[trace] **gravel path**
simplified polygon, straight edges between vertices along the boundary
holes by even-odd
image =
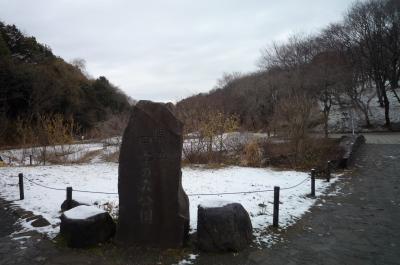
[[[325,202],[324,207],[314,207],[311,214],[307,214],[301,221],[287,231],[286,242],[275,246],[271,249],[251,253],[245,264],[364,264],[400,264],[400,145],[382,145],[368,144],[361,147],[358,157],[355,161],[355,170],[352,176],[344,177],[337,187],[342,195],[324,198]]]

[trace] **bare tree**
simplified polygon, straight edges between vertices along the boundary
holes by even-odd
[[[297,34],[299,35],[291,35],[286,43],[281,43],[273,42],[272,45],[266,48],[262,51],[262,55],[260,60],[259,60],[258,64],[261,69],[271,69],[276,68],[287,69],[292,69],[292,70],[310,62],[318,51],[315,47],[314,36],[306,36]]]
[[[280,101],[277,107],[276,111],[274,115],[276,124],[280,129],[283,134],[290,140],[293,145],[293,149],[295,164],[299,158],[304,151],[305,145],[305,141],[307,137],[309,127],[312,121],[312,111],[315,104],[312,99],[305,94],[299,91],[298,93],[293,92],[289,94]]]
[[[84,76],[88,78],[92,78],[89,74],[86,68],[86,60],[82,58],[74,58],[70,63],[78,69],[79,69]]]
[[[377,90],[377,94],[380,104],[384,107],[385,113],[385,125],[391,129],[390,114],[389,116],[390,104],[387,96],[386,83],[389,78],[389,66],[391,59],[391,55],[388,51],[386,42],[387,38],[386,33],[388,32],[387,15],[385,12],[385,7],[388,1],[368,0],[370,1],[364,3],[358,2],[350,9],[345,21],[345,33],[350,45],[359,49],[361,59],[365,60],[369,68],[368,71],[369,76],[373,79]]]
[[[384,28],[384,44],[389,57],[388,67],[390,88],[392,92],[400,104],[400,99],[396,91],[399,86],[400,74],[400,2],[397,0],[387,0],[383,8],[384,18],[385,21],[383,26]]]

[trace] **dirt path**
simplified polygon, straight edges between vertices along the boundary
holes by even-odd
[[[251,249],[238,254],[232,253],[221,255],[203,254],[196,260],[195,264],[257,265],[272,264],[400,264],[400,145],[384,145],[368,144],[361,147],[358,157],[355,161],[355,169],[353,173],[343,176],[339,182],[332,186],[332,191],[338,191],[336,196],[327,196],[320,198],[315,207],[293,226],[283,233],[284,242],[276,245],[270,249],[258,250]],[[0,200],[0,265],[25,264],[29,265],[42,264],[167,264],[171,262],[154,262],[154,257],[162,253],[154,252],[145,255],[139,250],[119,251],[112,246],[85,250],[72,250],[54,243],[48,239],[44,239],[37,233],[9,236],[16,228],[13,224],[17,219],[8,208],[8,203]]]

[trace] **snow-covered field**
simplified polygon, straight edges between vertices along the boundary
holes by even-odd
[[[280,209],[280,227],[286,227],[292,224],[306,212],[313,204],[315,200],[305,196],[310,193],[310,180],[308,180],[293,189],[283,189],[296,185],[309,177],[307,173],[292,171],[276,171],[268,169],[241,167],[230,167],[219,169],[209,169],[199,166],[197,167],[186,167],[182,169],[183,175],[183,186],[190,199],[190,223],[192,231],[195,231],[197,224],[197,206],[202,203],[208,204],[212,201],[231,201],[241,203],[250,214],[257,242],[261,245],[269,245],[273,240],[271,235],[261,232],[272,223],[272,212],[273,192],[245,193],[210,196],[203,195],[193,196],[193,194],[206,193],[224,193],[253,191],[271,189],[275,186],[281,186],[280,198],[281,202]],[[8,167],[0,168],[0,196],[6,200],[13,201],[16,206],[44,216],[52,225],[38,230],[52,237],[59,232],[59,226],[60,207],[65,198],[65,188],[70,185],[76,190],[102,191],[112,193],[117,193],[118,174],[118,163],[92,163],[94,164],[71,165],[59,165],[28,167]],[[104,194],[82,193],[74,191],[73,198],[79,201],[114,209],[118,208],[118,194]],[[43,185],[62,190],[53,190],[36,185],[25,180],[25,200],[19,201],[18,178],[18,173],[22,173],[29,179]],[[326,190],[330,184],[320,180],[316,180],[317,196]],[[29,222],[21,222],[25,229],[34,229]]]
[[[76,143],[60,145],[48,146],[44,150],[44,147],[31,147],[14,149],[4,150],[0,150],[0,156],[7,164],[15,166],[30,165],[30,155],[32,158],[32,165],[43,165],[43,152],[46,152],[46,165],[53,164],[51,157],[56,158],[55,164],[66,163],[96,163],[106,161],[105,157],[119,151],[119,144],[121,140],[121,137],[115,137],[111,138],[108,138],[98,142],[92,143]]]

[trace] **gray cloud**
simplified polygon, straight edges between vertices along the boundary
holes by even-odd
[[[15,24],[29,35],[34,35],[39,42],[47,44],[52,48],[54,53],[69,61],[75,58],[86,59],[88,72],[94,76],[104,75],[134,99],[150,99],[158,101],[176,101],[192,94],[207,91],[213,87],[217,79],[221,77],[223,72],[248,72],[256,69],[256,61],[260,55],[260,49],[274,40],[285,40],[291,32],[313,32],[332,22],[338,21],[352,0],[337,0],[333,1],[317,0],[300,1],[294,0],[273,1],[269,0],[215,0],[189,1],[185,0],[145,1],[113,0],[0,0],[0,20],[10,24]]]

